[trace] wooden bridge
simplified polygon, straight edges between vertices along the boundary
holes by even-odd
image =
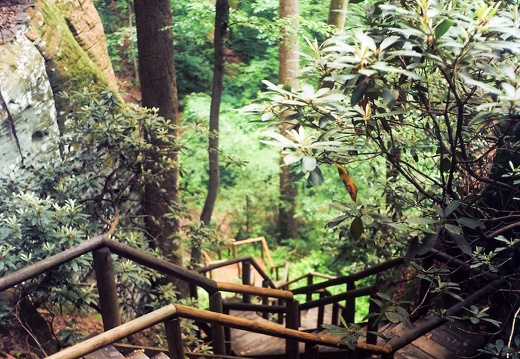
[[[471,356],[483,343],[480,335],[467,335],[457,327],[448,325],[446,317],[456,315],[466,306],[492,293],[505,284],[505,280],[489,277],[489,283],[446,311],[445,317],[423,315],[414,322],[412,328],[406,328],[401,325],[382,325],[371,318],[365,325],[364,334],[351,346],[342,337],[321,331],[320,326],[329,323],[338,325],[340,315],[349,323],[354,322],[355,298],[376,295],[377,286],[357,287],[359,281],[405,264],[403,259],[395,259],[356,274],[334,278],[327,278],[319,283],[312,283],[316,276],[312,274],[276,285],[257,261],[248,256],[212,264],[196,273],[100,236],[11,274],[0,278],[0,292],[23,282],[87,253],[93,252],[99,300],[105,332],[74,345],[47,358],[80,358],[94,352],[103,353],[111,345],[133,334],[160,323],[164,323],[169,357],[174,359],[193,358],[221,358],[240,357],[304,359],[365,357],[376,358],[450,358],[458,355]],[[192,297],[196,297],[199,288],[205,290],[209,298],[209,311],[178,304],[171,304],[126,323],[121,323],[112,263],[112,253],[189,283]],[[215,355],[185,353],[179,318],[193,319],[200,324],[201,335],[211,341]],[[205,274],[230,265],[239,265],[242,283],[220,281],[209,278]],[[463,263],[443,253],[431,252],[426,259],[453,265],[461,271],[470,269]],[[339,294],[331,295],[327,288],[344,285],[346,289]],[[251,284],[252,270],[260,277],[262,286],[256,286]],[[389,341],[383,342],[374,332],[394,335]],[[307,280],[306,285],[292,289],[301,280]],[[223,293],[230,293],[233,300],[223,300]],[[305,298],[300,304],[297,297]]]

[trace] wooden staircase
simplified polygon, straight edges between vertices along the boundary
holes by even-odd
[[[328,279],[320,283],[307,282],[305,286],[294,289],[290,288],[293,283],[285,282],[278,288],[260,266],[249,256],[233,259],[226,264],[240,264],[242,284],[216,281],[203,275],[209,268],[213,270],[226,263],[214,264],[196,273],[106,238],[99,236],[42,261],[0,278],[0,292],[24,282],[87,253],[93,253],[99,300],[105,332],[52,355],[48,359],[101,358],[125,358],[119,351],[114,351],[108,346],[140,331],[160,323],[164,324],[169,357],[173,359],[196,358],[230,358],[239,355],[260,358],[314,359],[333,358],[339,353],[342,357],[401,358],[403,350],[418,349],[414,357],[445,359],[455,354],[449,346],[464,342],[473,353],[482,343],[464,337],[456,330],[459,342],[447,339],[446,335],[434,332],[448,321],[446,317],[456,315],[472,303],[504,286],[507,282],[501,278],[489,277],[489,283],[446,311],[445,317],[431,317],[415,323],[411,329],[401,328],[389,342],[383,344],[371,331],[384,330],[371,319],[367,324],[368,334],[357,342],[355,350],[350,349],[341,337],[321,332],[316,333],[300,330],[302,311],[317,311],[315,328],[319,328],[325,321],[326,307],[330,308],[327,318],[333,324],[339,324],[339,313],[349,323],[354,322],[355,301],[358,297],[375,295],[378,289],[374,286],[358,288],[357,282],[371,276],[404,264],[403,259],[395,259],[361,272],[347,276]],[[190,283],[191,297],[197,297],[198,287],[208,292],[210,310],[203,310],[178,304],[170,304],[126,323],[121,324],[117,294],[111,260],[114,254]],[[205,336],[210,339],[215,355],[184,352],[180,318],[185,318],[208,324],[199,328],[207,327]],[[442,253],[433,253],[429,259],[453,265],[460,271],[473,270],[463,263]],[[261,278],[262,288],[250,284],[252,267]],[[344,285],[346,290],[336,295],[331,295],[326,288],[336,285]],[[248,339],[250,344],[239,347],[247,341],[245,337],[240,338],[239,331],[246,332],[246,336],[264,335],[264,338]],[[222,295],[225,291],[241,301],[224,301]],[[247,313],[261,313],[253,318],[240,317],[236,311]],[[145,358],[143,351],[125,354]],[[433,340],[421,348],[418,344],[423,339]],[[306,298],[301,304],[294,298],[299,295]],[[265,319],[269,316],[277,318],[275,322]],[[439,347],[445,347],[446,351],[438,351]]]

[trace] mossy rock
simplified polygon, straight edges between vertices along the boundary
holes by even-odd
[[[72,1],[37,0],[34,7],[28,10],[31,20],[30,28],[26,35],[32,40],[45,59],[48,78],[51,84],[58,113],[58,122],[61,129],[63,125],[64,116],[72,110],[68,107],[68,103],[57,95],[61,92],[69,93],[80,90],[86,87],[92,90],[109,88],[115,90],[117,85],[108,57],[105,43],[98,44],[100,34],[89,33],[89,28],[93,31],[101,25],[99,17],[97,13],[90,18],[81,20],[91,24],[80,33],[71,19],[76,19],[91,1],[87,0],[80,2]],[[98,58],[92,50],[95,43],[97,47],[104,46],[105,54],[101,48]],[[105,65],[105,71],[100,67]],[[99,25],[95,23],[99,21]]]

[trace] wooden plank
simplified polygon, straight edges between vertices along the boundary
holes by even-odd
[[[126,359],[149,359],[149,357],[144,353],[145,352],[141,350],[137,350],[133,352],[126,356]]]
[[[87,359],[122,359],[126,358],[114,347],[115,346],[109,345],[89,354],[86,355],[82,358]]]
[[[419,338],[412,342],[412,345],[417,348],[418,348],[432,356],[434,358],[449,358],[452,352],[450,350],[431,339],[432,334],[430,333]]]
[[[446,359],[449,357],[445,356],[433,356],[421,349],[412,344],[410,344],[402,348],[396,353],[400,355],[401,356],[395,355],[395,359],[399,358],[414,359]]]

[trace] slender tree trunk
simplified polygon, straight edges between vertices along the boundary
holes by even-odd
[[[136,20],[139,72],[142,97],[142,106],[149,108],[159,108],[159,115],[169,120],[175,125],[179,125],[178,103],[173,51],[172,16],[170,0],[134,0]],[[176,233],[179,225],[170,219],[165,218],[165,214],[170,213],[170,207],[178,200],[178,161],[176,149],[172,149],[168,155],[172,164],[169,168],[156,168],[155,163],[161,163],[161,158],[151,158],[147,169],[154,173],[162,173],[156,179],[146,182],[143,204],[144,210],[147,217],[147,229],[161,251],[170,260],[177,265],[182,263],[177,242],[172,240],[172,235]],[[172,144],[164,142],[157,138],[153,138],[155,145],[164,149],[171,148]],[[173,135],[178,135],[175,129]]]
[[[281,32],[282,38],[279,49],[279,74],[278,79],[280,84],[287,85],[295,89],[299,87],[299,83],[297,77],[299,69],[299,39],[297,34],[299,10],[299,4],[298,0],[280,0],[279,15],[281,19],[287,20],[291,25],[286,28],[282,28]],[[297,190],[296,184],[290,178],[289,168],[283,165],[283,161],[280,160],[281,167],[280,178],[280,200],[278,220],[278,244],[283,239],[298,237],[298,225],[295,217]],[[282,130],[289,128],[291,124],[283,124]]]
[[[209,176],[208,191],[203,209],[200,218],[205,226],[209,226],[217,196],[219,184],[219,144],[218,140],[219,132],[219,117],[223,86],[223,82],[225,59],[225,41],[229,16],[229,0],[216,0],[216,6],[214,44],[214,69],[213,74],[212,97],[210,112],[208,149],[209,167]],[[191,263],[194,267],[200,262],[202,255],[200,248],[195,242],[192,248],[191,259]]]
[[[330,3],[328,19],[328,24],[335,27],[339,31],[343,30],[345,26],[347,7],[349,0],[331,0]]]

